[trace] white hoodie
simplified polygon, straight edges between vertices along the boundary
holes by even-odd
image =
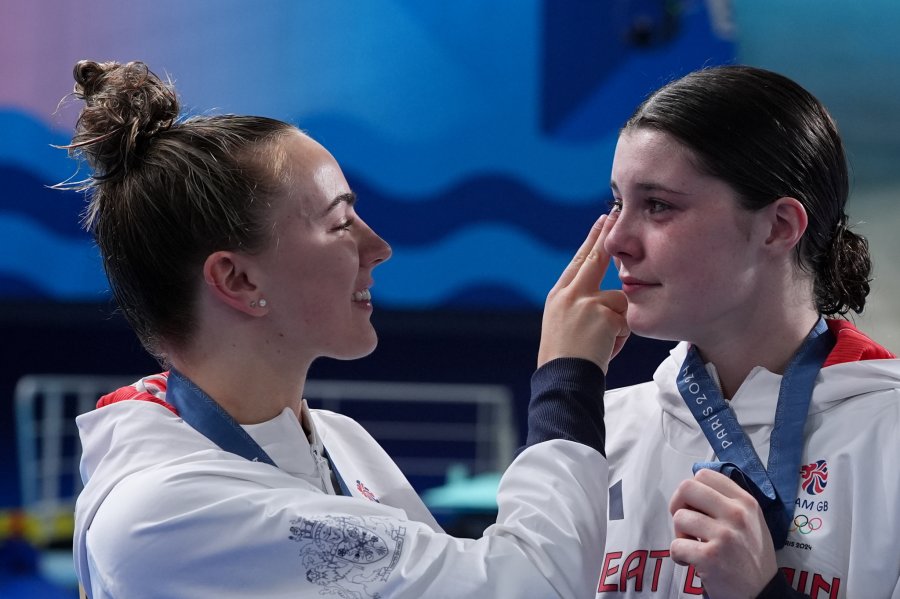
[[[590,597],[599,571],[605,530],[607,462],[597,450],[573,441],[551,440],[528,447],[509,467],[500,484],[498,520],[479,540],[459,539],[443,533],[408,482],[378,444],[356,422],[331,412],[311,411],[311,442],[289,408],[268,423],[243,427],[279,467],[248,460],[222,450],[164,406],[152,401],[118,401],[77,418],[83,445],[82,476],[87,483],[76,506],[75,561],[79,578],[91,598],[263,598],[335,596],[348,599],[405,598],[507,598]],[[323,447],[352,491],[353,497],[334,495]],[[136,392],[165,395],[152,384],[136,383]]]
[[[817,378],[806,424],[801,477],[793,523],[785,547],[775,554],[792,587],[817,599],[832,598],[900,599],[900,384],[900,359],[875,359],[826,365]],[[692,464],[715,460],[713,451],[679,393],[675,381],[688,347],[684,342],[673,349],[669,358],[660,365],[652,382],[606,392],[607,454],[610,464],[610,517],[606,549],[597,598],[656,596],[669,598],[701,596],[700,581],[691,568],[676,565],[668,555],[674,531],[667,504],[679,483],[692,476]],[[767,459],[781,376],[758,367],[752,371],[729,403],[764,465]],[[862,336],[846,327],[839,336],[838,349],[844,336]]]

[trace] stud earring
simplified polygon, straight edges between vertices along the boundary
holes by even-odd
[[[266,307],[267,305],[267,300],[263,298],[260,298],[259,302],[258,300],[258,306],[262,308]]]

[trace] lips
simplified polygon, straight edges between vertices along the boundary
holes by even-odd
[[[626,294],[626,295],[635,293],[650,288],[659,286],[659,283],[655,283],[630,276],[621,276],[620,280],[622,284],[622,289]]]

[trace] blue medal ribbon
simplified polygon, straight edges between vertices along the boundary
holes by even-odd
[[[239,424],[234,418],[207,394],[186,377],[174,369],[170,369],[165,400],[174,406],[183,420],[223,450],[240,456],[248,460],[266,463],[272,466],[278,467],[271,458]],[[324,455],[342,493],[348,497],[352,494],[325,449]]]
[[[795,506],[804,438],[803,431],[807,417],[815,380],[835,342],[821,317],[785,370],[780,387],[770,444],[768,464],[764,466],[733,412],[707,371],[695,347],[690,348],[677,380],[677,385],[680,393],[720,461],[694,464],[694,473],[703,468],[713,469],[727,475],[753,496],[760,504],[776,549],[784,547]]]
[[[334,485],[335,481],[342,495],[349,497],[353,496],[350,490],[327,451],[325,449],[325,458],[327,459],[333,475],[333,487]]]
[[[202,434],[223,450],[240,456],[251,461],[262,462],[277,467],[273,460],[237,422],[234,418],[207,394],[186,377],[174,369],[170,369],[165,400],[176,408],[180,417],[189,425]],[[348,497],[352,494],[332,461],[326,449],[324,456],[328,463],[342,493]]]
[[[251,461],[263,462],[277,467],[272,459],[234,419],[234,418],[209,396],[192,382],[174,369],[170,369],[166,393],[166,401],[174,406],[183,420],[193,428],[205,436],[222,449]]]

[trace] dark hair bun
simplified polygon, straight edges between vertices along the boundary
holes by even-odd
[[[169,83],[161,80],[143,62],[130,62],[124,65],[113,62],[100,63],[83,60],[74,66],[75,95],[86,102],[79,117],[70,150],[84,155],[94,172],[94,180],[104,180],[116,177],[136,166],[154,137],[172,126],[178,116],[179,106],[175,91]]]
[[[847,218],[845,214],[838,224],[831,245],[830,253],[826,261],[827,267],[817,281],[816,290],[817,302],[822,313],[828,315],[844,315],[851,311],[862,313],[866,298],[870,290],[871,272],[871,262],[866,239],[850,230],[847,225]]]

